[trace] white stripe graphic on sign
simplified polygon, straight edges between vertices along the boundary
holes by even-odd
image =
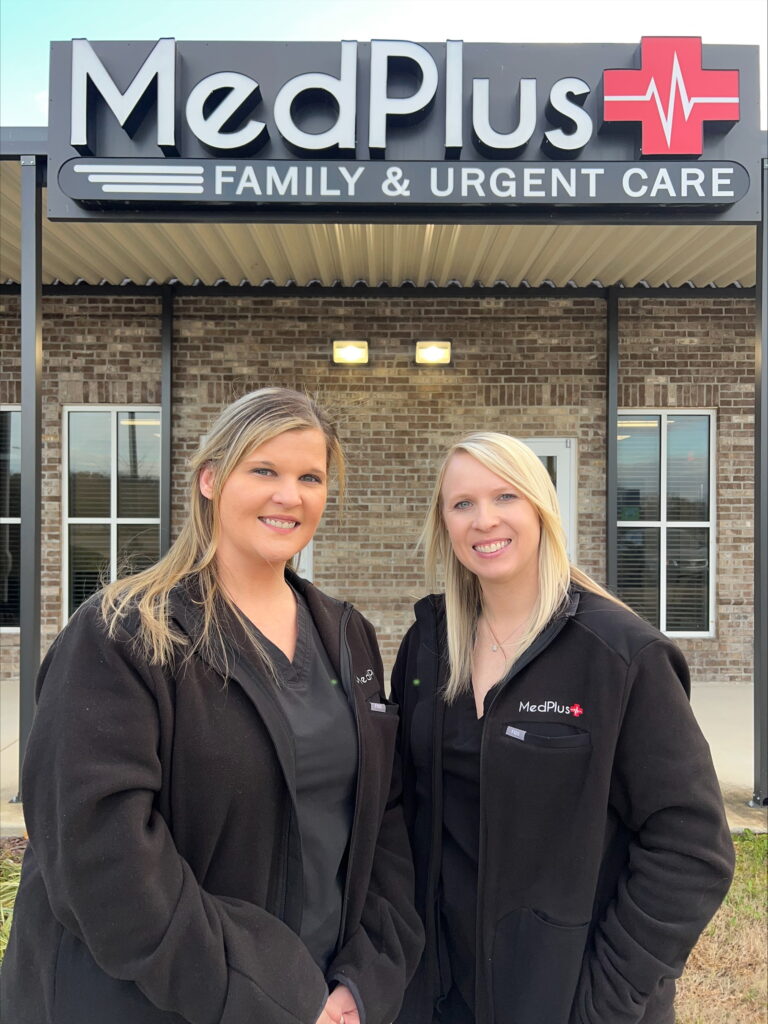
[[[204,187],[200,185],[152,185],[130,184],[121,185],[109,184],[103,184],[101,188],[104,193],[148,193],[157,194],[161,193],[168,194],[200,194],[204,192]]]
[[[90,182],[130,183],[157,184],[163,183],[172,184],[203,184],[203,175],[166,175],[144,174],[121,175],[115,174],[89,174],[88,178]]]
[[[117,164],[74,164],[75,173],[108,173],[131,174],[160,174],[164,175],[181,174],[204,174],[204,167],[199,165],[180,165],[168,166]]]

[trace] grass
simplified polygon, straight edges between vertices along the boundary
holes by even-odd
[[[0,849],[0,962],[4,955],[9,936],[16,893],[19,882],[24,844],[22,842],[5,840]]]
[[[768,922],[768,835],[747,831],[734,837],[737,861],[734,882],[726,899],[695,947],[679,985],[676,1007],[678,1024],[764,1024],[768,974],[768,950],[765,945]],[[20,864],[25,844],[23,840],[3,840],[0,844],[0,961],[6,947],[20,871]]]
[[[768,922],[767,893],[768,869],[768,835],[747,831],[734,837],[737,858],[734,882],[721,908],[709,924],[692,953],[679,984],[676,1004],[678,1024],[765,1024],[768,993],[768,951],[766,941]]]

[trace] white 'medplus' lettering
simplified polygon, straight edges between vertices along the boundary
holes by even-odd
[[[544,712],[542,713],[552,712],[569,715],[571,714],[571,707],[567,705],[562,705],[553,700],[548,700],[539,704],[533,704],[529,701],[519,701],[519,711],[538,712]]]

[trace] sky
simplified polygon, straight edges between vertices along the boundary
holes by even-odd
[[[639,42],[641,35],[700,35],[705,45],[726,43],[759,45],[761,49],[761,127],[766,128],[766,51],[768,47],[768,2],[764,0],[130,0],[126,3],[92,0],[0,0],[0,126],[47,125],[48,42],[82,37],[94,40],[152,40],[168,35],[180,40],[325,40],[389,38],[426,42],[460,39],[471,42]]]

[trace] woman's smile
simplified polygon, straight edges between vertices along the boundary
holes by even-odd
[[[282,519],[274,517],[259,517],[266,525],[283,531],[288,531],[296,528],[299,524],[298,520],[290,519]]]
[[[485,542],[473,545],[474,550],[484,557],[490,557],[496,555],[507,547],[512,542],[508,537],[500,540]]]

